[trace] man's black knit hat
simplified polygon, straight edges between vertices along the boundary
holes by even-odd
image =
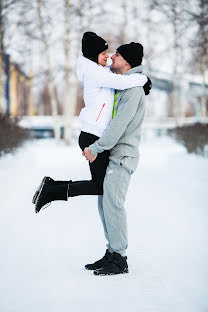
[[[137,66],[141,65],[143,56],[143,46],[139,43],[132,42],[129,44],[124,44],[117,48],[117,50],[122,56],[131,66],[132,68]]]
[[[88,58],[91,57],[95,57],[99,55],[102,52],[108,49],[108,45],[106,41],[97,35],[93,32],[85,32],[82,39],[82,52],[84,56]]]

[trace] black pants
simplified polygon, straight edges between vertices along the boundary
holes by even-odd
[[[102,195],[103,193],[103,183],[109,161],[109,151],[105,151],[102,153],[98,154],[96,159],[91,163],[89,161],[89,164],[92,180],[76,181],[71,182],[69,190],[69,196],[72,197],[82,195]],[[92,144],[97,140],[100,138],[94,135],[85,132],[81,132],[79,138],[79,145],[82,150],[83,151],[85,147],[87,147]]]

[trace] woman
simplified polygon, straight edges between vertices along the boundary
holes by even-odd
[[[82,150],[98,140],[111,121],[113,106],[115,89],[122,90],[138,86],[143,86],[147,81],[147,77],[141,74],[123,75],[118,75],[111,72],[110,68],[106,67],[107,61],[109,56],[107,51],[108,45],[106,41],[92,32],[87,32],[83,34],[82,43],[82,54],[78,60],[77,71],[78,79],[84,83],[84,98],[85,106],[82,110],[79,117],[81,122],[81,132],[79,138],[79,145]],[[49,177],[45,177],[41,183],[33,198],[36,212],[39,212],[42,207],[48,203],[55,200],[66,200],[70,197],[81,195],[96,195],[103,194],[103,182],[109,159],[109,151],[105,151],[99,154],[95,161],[89,164],[92,178],[90,181],[55,181]]]

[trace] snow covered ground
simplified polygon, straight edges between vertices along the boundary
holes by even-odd
[[[208,160],[194,155],[188,155],[183,147],[168,138],[156,138],[142,143],[139,167],[133,176],[125,205],[128,211],[129,239],[128,260],[130,273],[125,275],[99,277],[84,269],[84,265],[103,256],[105,249],[105,241],[96,206],[96,197],[86,197],[72,198],[67,202],[56,202],[39,214],[34,214],[34,207],[31,202],[32,196],[42,177],[48,175],[56,179],[81,179],[89,177],[88,165],[82,156],[76,142],[67,148],[63,143],[57,145],[53,139],[28,142],[13,155],[7,155],[0,159],[0,251],[0,312],[78,312],[82,311],[101,312],[112,311],[127,312],[208,312],[208,202],[207,198],[208,182]]]

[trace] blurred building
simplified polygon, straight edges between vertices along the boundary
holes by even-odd
[[[7,114],[12,116],[33,115],[34,113],[34,109],[32,95],[32,75],[28,76],[21,70],[20,66],[12,61],[10,55],[6,54],[0,54],[0,113]]]
[[[163,118],[167,118],[171,117],[177,119],[177,120],[189,117],[196,117],[199,121],[205,119],[207,120],[208,104],[208,84],[203,85],[203,81],[201,76],[195,75],[185,74],[179,77],[177,81],[174,81],[173,75],[168,73],[156,71],[150,71],[147,75],[151,78],[152,82],[152,89],[149,97],[147,97],[147,101],[149,100],[151,107],[148,112],[148,117]],[[206,94],[206,109],[203,109],[202,105],[205,94]]]

